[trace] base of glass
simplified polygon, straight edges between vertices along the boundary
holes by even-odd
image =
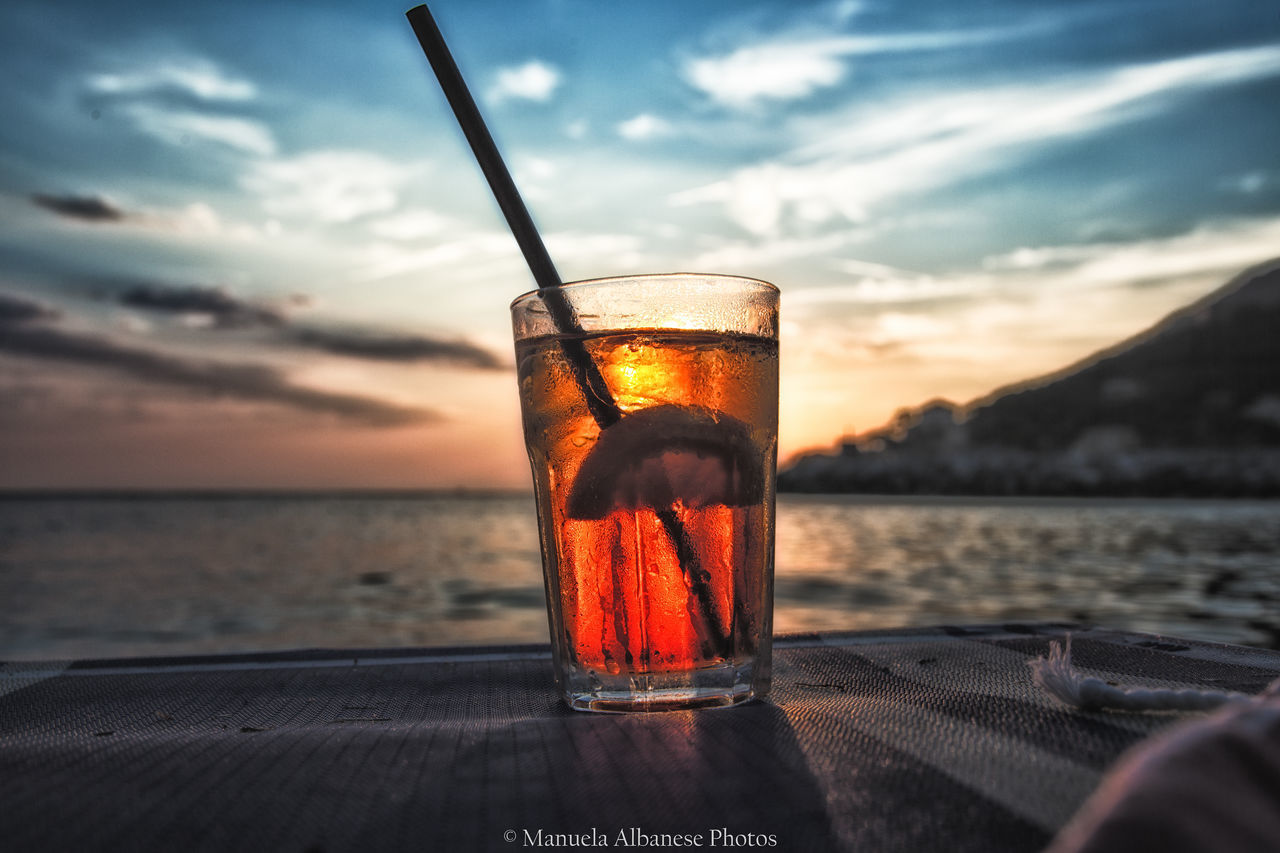
[[[565,698],[570,707],[576,710],[609,713],[654,712],[724,707],[764,698],[769,686],[767,676],[761,678],[755,661],[739,664],[725,663],[690,671],[635,674],[630,675],[602,673],[570,666],[565,681]]]

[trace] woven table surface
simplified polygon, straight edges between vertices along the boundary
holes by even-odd
[[[589,715],[566,709],[553,693],[549,649],[544,646],[448,649],[320,650],[201,657],[0,664],[0,851],[93,850],[404,851],[608,847],[893,851],[1034,851],[1044,847],[1123,751],[1187,714],[1083,712],[1061,705],[1033,684],[1028,663],[1070,631],[1075,665],[1083,672],[1133,685],[1200,687],[1256,693],[1280,674],[1280,652],[1062,625],[1038,624],[934,628],[779,637],[775,643],[774,688],[769,701],[727,709],[636,715]]]

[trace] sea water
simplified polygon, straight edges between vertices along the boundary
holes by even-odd
[[[527,494],[308,495],[225,495],[9,496],[0,500],[0,660],[163,655],[309,647],[365,647],[545,643],[548,636],[533,499]],[[778,633],[946,624],[1071,621],[1217,641],[1280,647],[1280,505],[1274,502],[1145,500],[920,498],[780,495],[778,500],[775,629]]]

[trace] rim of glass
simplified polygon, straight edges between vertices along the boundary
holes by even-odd
[[[649,282],[666,279],[718,279],[745,285],[750,289],[780,294],[780,289],[775,285],[764,280],[735,274],[695,272],[669,272],[665,273],[645,273],[602,277],[565,282],[558,288],[539,288],[522,293],[511,301],[510,308],[513,309],[519,304],[553,290],[560,289],[576,290],[628,281]]]

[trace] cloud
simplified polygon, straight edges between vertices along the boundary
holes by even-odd
[[[930,395],[977,396],[997,386],[1058,369],[1148,328],[1158,319],[1216,289],[1245,270],[1272,259],[1280,245],[1280,217],[1221,221],[1174,236],[1123,243],[1073,244],[1025,248],[986,259],[980,268],[933,275],[874,264],[849,263],[844,281],[783,291],[790,337],[786,345],[792,362],[812,370],[829,370],[832,363],[872,364],[885,371],[890,365],[925,364],[944,368],[932,372]]]
[[[357,276],[362,280],[376,280],[432,270],[434,280],[451,282],[455,288],[463,281],[511,281],[513,276],[526,277],[528,273],[510,233],[506,231],[477,231],[452,236],[448,239],[422,246],[390,242],[375,243],[361,248],[362,264]],[[559,231],[543,234],[549,251],[564,272],[572,265],[591,266],[598,270],[601,262],[625,269],[646,261],[643,240],[633,234],[581,231]]]
[[[182,287],[153,284],[137,284],[122,290],[116,297],[118,303],[127,307],[202,319],[205,325],[220,329],[260,326],[279,330],[277,342],[359,359],[394,362],[429,362],[451,364],[485,370],[505,369],[504,365],[489,351],[463,340],[450,340],[378,329],[330,328],[292,325],[283,310],[239,299],[221,287]],[[0,316],[4,313],[4,303],[0,301]]]
[[[890,200],[1014,167],[1020,159],[1058,141],[1087,135],[1174,107],[1181,99],[1209,88],[1280,75],[1280,47],[1268,46],[1216,52],[1098,71],[1080,72],[1015,84],[947,91],[909,92],[896,101],[858,104],[815,120],[797,122],[797,136],[809,140],[782,157],[746,166],[725,179],[671,196],[672,204],[720,203],[733,222],[756,236],[775,236],[791,227],[811,228],[818,215],[855,223],[866,221],[872,209]]]
[[[92,74],[85,79],[86,87],[93,92],[112,96],[135,95],[175,90],[209,101],[244,101],[256,98],[257,88],[252,82],[230,76],[212,62],[193,57],[157,61],[150,65],[119,72]]]
[[[176,210],[142,214],[138,219],[144,224],[171,229],[180,233],[209,235],[222,234],[241,239],[253,239],[262,235],[269,227],[265,228],[245,223],[226,223],[211,206],[202,202],[194,202]]]
[[[173,145],[187,145],[194,140],[201,140],[225,146],[241,152],[259,156],[269,156],[275,153],[277,147],[273,134],[263,123],[254,120],[232,116],[206,114],[193,111],[172,110],[145,103],[137,103],[124,106],[120,111],[130,117],[142,132]]]
[[[1176,235],[1125,242],[1082,243],[1020,248],[984,258],[979,269],[945,274],[929,274],[856,260],[837,261],[835,265],[845,276],[840,283],[786,290],[787,308],[812,311],[814,317],[833,316],[830,312],[840,305],[858,306],[858,311],[870,306],[959,299],[974,303],[1011,297],[1028,304],[1042,297],[1058,300],[1089,291],[1148,289],[1161,283],[1184,284],[1190,280],[1206,287],[1221,283],[1238,273],[1280,253],[1280,218],[1220,220]]]
[[[836,260],[833,266],[848,279],[840,284],[817,287],[799,288],[786,292],[787,308],[803,310],[807,306],[830,306],[837,303],[845,303],[880,307],[895,306],[935,306],[943,302],[974,299],[990,290],[990,282],[975,280],[964,276],[956,277],[940,276],[855,260]]]
[[[37,302],[13,295],[0,292],[0,326],[43,320],[54,319],[61,315],[57,311]]]
[[[196,57],[183,57],[140,64],[130,69],[88,75],[83,81],[83,88],[92,103],[111,105],[111,113],[124,117],[142,133],[174,146],[205,142],[256,156],[270,156],[277,150],[274,136],[266,125],[254,119],[228,113],[233,106],[255,100],[258,93],[252,82],[229,75],[212,62]]]
[[[617,131],[620,136],[628,140],[641,141],[671,135],[674,129],[670,123],[659,117],[646,113],[642,113],[617,125]]]
[[[335,354],[382,361],[451,363],[463,366],[489,370],[506,368],[492,353],[466,341],[446,340],[415,335],[399,335],[394,333],[312,328],[300,328],[293,332],[292,339],[303,346],[312,347]]]
[[[416,209],[397,212],[369,223],[368,227],[370,232],[379,238],[407,241],[416,240],[445,231],[454,225],[454,220],[433,210],[423,209]]]
[[[645,241],[634,234],[624,234],[601,232],[563,231],[546,234],[546,243],[553,257],[562,262],[562,269],[582,269],[591,270],[593,275],[599,275],[600,270],[604,269],[622,272],[631,271],[653,262],[654,254],[646,248]]]
[[[799,261],[826,256],[860,240],[861,234],[856,230],[846,230],[814,236],[798,237],[784,237],[766,241],[756,240],[739,240],[723,241],[704,251],[691,261],[691,268],[724,270],[735,269],[759,269],[773,266],[790,261]]]
[[[36,193],[29,197],[33,203],[60,216],[81,221],[96,222],[117,222],[125,219],[127,214],[123,210],[107,199],[97,195],[50,195]]]
[[[1256,195],[1276,183],[1276,175],[1263,170],[1256,170],[1221,180],[1218,185],[1220,189],[1244,195]]]
[[[487,266],[497,264],[505,268],[511,266],[511,262],[519,257],[515,242],[508,232],[493,231],[465,234],[451,240],[422,247],[386,242],[373,243],[361,249],[361,268],[358,273],[360,280],[375,280],[417,272],[451,267],[475,272]]]
[[[865,4],[860,0],[837,0],[832,9],[832,13],[835,20],[840,23],[846,22],[861,13],[865,9]]]
[[[265,209],[273,215],[315,219],[323,223],[342,223],[370,214],[392,210],[397,205],[399,188],[418,168],[399,164],[369,152],[345,150],[312,151],[292,158],[267,160],[254,164],[241,183],[248,189],[261,195]]]
[[[91,194],[67,194],[59,195],[36,193],[28,197],[32,203],[65,219],[94,224],[120,224],[135,228],[189,235],[219,235],[241,240],[254,240],[270,232],[270,224],[265,228],[253,224],[226,221],[209,205],[203,202],[192,202],[180,208],[161,209],[145,208],[128,209],[107,198]]]
[[[334,416],[369,426],[389,427],[438,421],[441,416],[431,411],[398,405],[367,397],[318,390],[292,384],[278,371],[265,365],[194,360],[123,345],[103,337],[71,332],[41,325],[14,322],[0,324],[0,352],[72,363],[119,372],[140,380],[165,384],[215,398],[227,398],[279,404],[305,411]]]
[[[741,48],[725,56],[694,59],[687,62],[683,69],[684,78],[694,87],[721,104],[735,108],[745,108],[765,99],[788,100],[808,96],[817,89],[829,87],[840,81],[845,70],[839,56],[838,40],[829,40],[825,43],[819,42],[765,43]]]
[[[1227,220],[1206,224],[1184,233],[1169,237],[1119,243],[1101,243],[1040,247],[1025,247],[983,259],[983,266],[987,273],[1008,278],[1041,282],[1040,286],[1072,287],[1076,289],[1150,286],[1152,282],[1184,280],[1189,277],[1220,280],[1280,253],[1280,218]]]
[[[532,60],[520,66],[500,69],[497,73],[495,82],[489,91],[489,99],[495,102],[499,102],[510,99],[521,99],[542,102],[548,101],[561,81],[561,73],[554,67],[538,60]]]
[[[224,289],[212,287],[177,287],[154,284],[139,284],[128,288],[119,294],[119,303],[126,306],[167,313],[203,316],[219,327],[235,327],[253,325],[279,326],[285,322],[284,315],[277,310],[249,303],[235,298]]]
[[[680,70],[686,82],[721,105],[735,109],[752,108],[764,100],[787,101],[805,98],[822,89],[833,87],[842,81],[847,70],[845,60],[850,56],[947,49],[1005,38],[1024,29],[989,30],[847,36],[786,35],[740,47],[726,54],[686,59]]]

